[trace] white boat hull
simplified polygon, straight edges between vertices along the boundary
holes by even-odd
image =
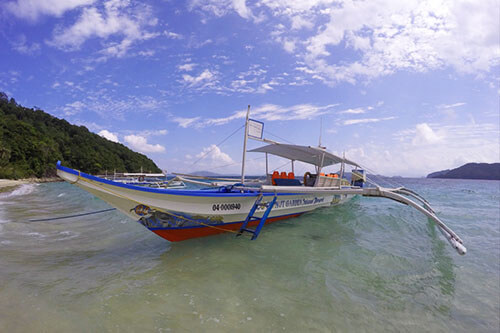
[[[241,193],[237,191],[225,192],[225,188],[213,190],[184,190],[152,189],[118,183],[108,180],[88,175],[72,169],[63,167],[58,164],[58,176],[67,181],[76,185],[108,203],[133,219],[137,220],[149,229],[164,238],[175,241],[221,233],[230,230],[239,230],[260,193],[256,191]],[[276,194],[276,201],[270,213],[266,223],[300,215],[320,207],[325,207],[342,202],[348,199],[348,195],[290,193],[265,193],[261,203],[271,202]],[[260,207],[254,215],[261,219],[266,207]],[[255,225],[260,221],[256,220],[251,222],[249,226]]]

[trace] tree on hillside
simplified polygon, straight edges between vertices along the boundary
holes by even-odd
[[[161,172],[153,161],[144,155],[133,151],[121,144],[112,142],[89,131],[86,127],[71,125],[66,121],[52,116],[39,109],[35,110],[23,107],[17,104],[13,98],[8,98],[7,94],[0,92],[0,178],[17,178],[55,176],[55,163],[60,159],[64,165],[89,173],[100,173],[106,170],[115,170],[119,172],[136,172],[142,168],[156,172]]]

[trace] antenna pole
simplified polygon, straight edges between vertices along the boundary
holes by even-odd
[[[319,139],[319,143],[318,147],[322,148],[321,147],[322,133],[322,116],[320,119],[320,132]]]
[[[244,137],[243,150],[242,165],[241,178],[241,182],[243,185],[245,178],[245,168],[246,150],[248,134],[248,124],[250,108],[250,105],[248,105],[247,113],[246,115],[245,128]]]

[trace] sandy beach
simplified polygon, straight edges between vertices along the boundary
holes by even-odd
[[[62,180],[59,178],[55,177],[53,178],[36,178],[24,179],[16,180],[4,179],[0,179],[0,192],[2,192],[7,191],[16,187],[23,184],[34,183],[56,182]]]
[[[14,180],[4,179],[0,179],[0,191],[6,190],[9,188],[19,186],[19,185],[28,183],[31,181],[25,180]]]

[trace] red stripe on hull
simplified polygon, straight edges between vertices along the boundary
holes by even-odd
[[[200,227],[190,228],[168,229],[162,229],[150,230],[159,236],[172,242],[176,242],[194,238],[204,237],[218,234],[226,232],[223,230],[231,230],[236,231],[240,229],[243,223],[244,222],[238,223],[233,223],[225,225],[217,225],[217,228],[213,227]],[[270,218],[266,219],[265,225],[276,221],[299,216],[303,213],[298,213],[289,215]],[[248,223],[248,227],[253,227],[257,226],[260,220],[256,220]]]

